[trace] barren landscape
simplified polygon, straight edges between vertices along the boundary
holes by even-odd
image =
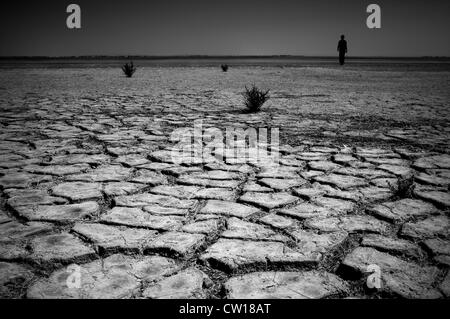
[[[349,63],[344,68],[328,65],[293,66],[288,64],[234,65],[225,73],[218,66],[139,65],[136,74],[127,79],[118,67],[97,64],[73,65],[2,65],[0,76],[0,179],[1,195],[0,218],[0,298],[446,298],[450,297],[450,229],[449,220],[450,198],[450,68],[448,63]],[[171,133],[180,128],[192,128],[195,120],[202,120],[203,128],[279,128],[280,145],[268,145],[280,153],[279,164],[246,161],[226,153],[223,159],[205,162],[193,155],[191,162],[178,162],[171,153],[176,143],[170,140]],[[270,91],[270,98],[258,113],[246,113],[242,93],[245,87],[253,84]],[[367,288],[368,265],[380,267],[381,288]],[[237,147],[249,150],[244,140]]]

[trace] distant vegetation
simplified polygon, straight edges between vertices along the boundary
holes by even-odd
[[[227,72],[229,67],[227,64],[223,64],[222,63],[221,68],[223,72]]]
[[[136,71],[136,67],[134,66],[132,61],[129,63],[127,63],[122,66],[122,70],[127,77],[131,78],[135,72]]]
[[[269,94],[269,90],[265,91],[265,92],[259,89],[254,85],[253,85],[251,89],[246,88],[245,86],[246,91],[243,94],[245,101],[245,105],[247,108],[248,112],[252,113],[259,112],[263,104],[270,98]]]

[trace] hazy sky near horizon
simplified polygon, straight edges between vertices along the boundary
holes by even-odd
[[[295,0],[164,0],[157,1],[147,0],[108,1],[104,0],[41,0],[29,1],[18,0],[1,3],[0,30],[0,56],[66,56],[89,55],[310,55],[330,56],[336,54],[336,47],[340,34],[345,34],[348,41],[349,54],[355,56],[450,56],[450,43],[448,33],[450,29],[450,1],[444,0]],[[381,5],[382,29],[368,29],[366,25],[366,6],[372,3]],[[81,29],[73,30],[66,28],[66,8],[71,2],[81,6]]]

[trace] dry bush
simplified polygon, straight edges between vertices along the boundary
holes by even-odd
[[[246,88],[245,86],[246,91],[243,94],[245,101],[245,105],[247,108],[248,112],[252,113],[260,111],[263,104],[270,98],[269,94],[269,90],[265,91],[258,89],[254,84],[251,89]]]
[[[129,63],[127,63],[122,66],[122,70],[126,76],[126,77],[131,78],[136,71],[136,67],[134,66],[132,61]]]

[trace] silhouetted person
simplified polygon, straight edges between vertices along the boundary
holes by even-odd
[[[347,43],[344,35],[341,35],[341,39],[338,43],[337,49],[339,53],[339,61],[340,65],[344,65],[345,61],[345,55],[347,52]]]

